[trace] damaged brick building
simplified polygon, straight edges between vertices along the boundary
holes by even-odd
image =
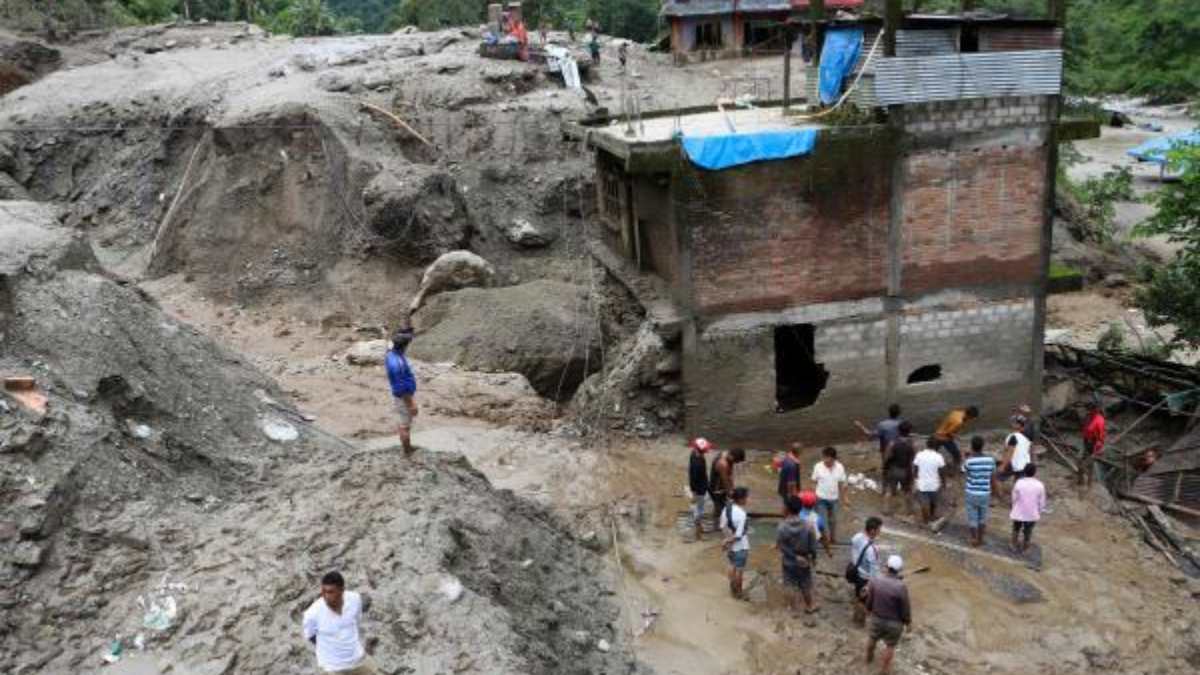
[[[825,34],[853,28],[866,36],[845,85],[868,114],[866,121],[835,124],[783,114],[779,107],[672,115],[580,130],[594,149],[606,247],[659,280],[678,313],[686,430],[732,443],[824,442],[854,438],[852,420],[877,418],[894,401],[925,432],[951,407],[975,404],[983,409],[982,427],[1001,425],[1016,403],[1039,404],[1062,60],[1060,24],[1052,19],[898,16],[888,20],[818,21],[799,28]],[[703,168],[685,147],[688,140],[722,137],[733,143],[800,128],[812,131],[811,150],[794,156],[755,161],[717,170]]]

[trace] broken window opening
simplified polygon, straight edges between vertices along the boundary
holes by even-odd
[[[910,385],[935,381],[941,379],[942,375],[942,367],[938,364],[930,364],[918,368],[910,373],[907,378],[907,384]]]
[[[813,406],[828,383],[829,373],[822,364],[815,361],[815,327],[812,323],[777,326],[774,331],[777,413]]]

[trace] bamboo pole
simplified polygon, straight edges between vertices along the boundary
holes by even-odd
[[[427,146],[433,148],[433,144],[425,138],[402,119],[393,113],[376,105],[363,101],[359,101],[359,105],[364,109],[385,116],[401,129],[407,132]]]

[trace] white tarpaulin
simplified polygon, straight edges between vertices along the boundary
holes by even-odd
[[[549,44],[545,49],[547,56],[547,63],[551,72],[560,72],[567,88],[582,93],[582,86],[577,62],[567,49]]]

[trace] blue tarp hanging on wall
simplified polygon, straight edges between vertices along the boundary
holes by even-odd
[[[791,129],[699,137],[685,137],[681,139],[682,146],[691,161],[699,167],[709,170],[719,170],[763,160],[783,159],[812,153],[818,131],[814,128]]]
[[[1200,131],[1193,131],[1152,139],[1147,141],[1127,151],[1127,154],[1136,158],[1141,161],[1145,161],[1164,164],[1168,161],[1168,153],[1177,146],[1200,145]]]
[[[837,28],[826,31],[819,67],[819,97],[822,104],[829,105],[835,102],[841,94],[843,82],[858,60],[863,40],[863,30],[859,28]]]

